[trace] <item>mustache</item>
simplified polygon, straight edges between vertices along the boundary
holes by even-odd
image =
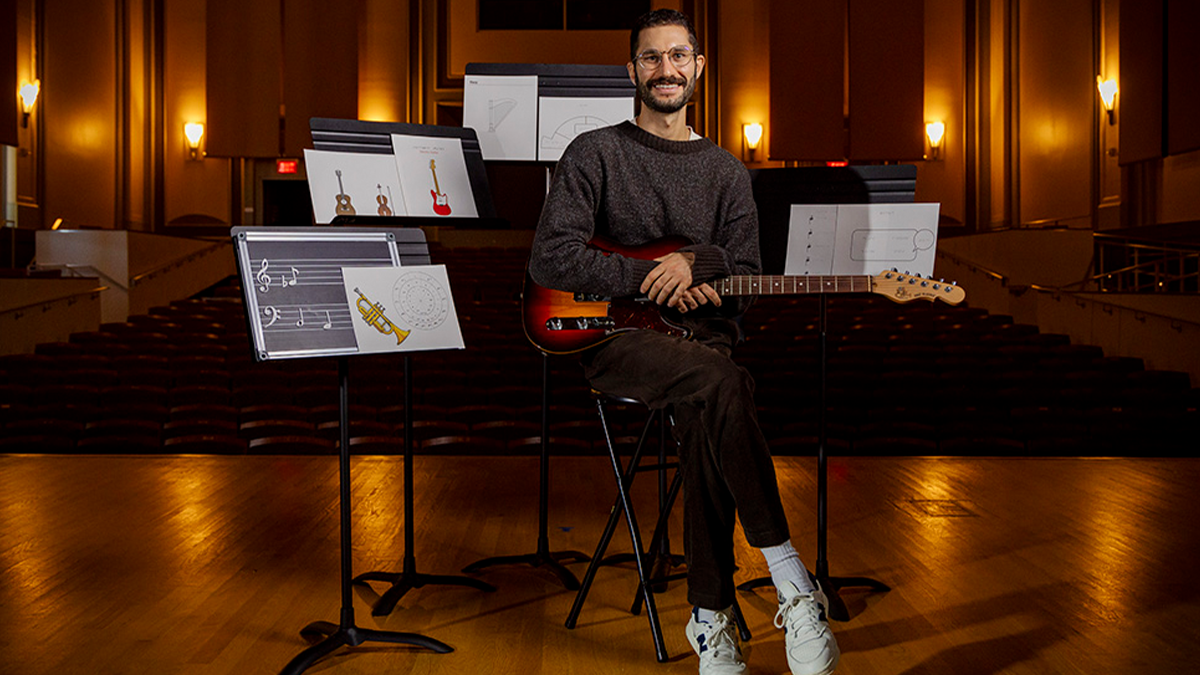
[[[687,78],[664,76],[646,82],[645,86],[649,87],[653,87],[659,84],[669,84],[682,86],[686,86],[688,82]]]

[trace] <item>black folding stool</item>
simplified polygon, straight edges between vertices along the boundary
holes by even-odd
[[[658,662],[666,662],[668,657],[653,595],[656,586],[686,577],[686,572],[669,573],[675,557],[670,554],[667,538],[667,525],[670,513],[682,483],[679,462],[666,462],[666,445],[667,429],[673,422],[669,413],[651,409],[629,462],[624,466],[619,458],[608,414],[608,403],[645,406],[642,402],[635,399],[612,395],[593,390],[592,395],[595,402],[618,491],[606,525],[584,576],[565,624],[568,629],[574,629],[598,567],[625,559],[624,555],[604,557],[621,515],[625,516],[634,553],[627,556],[635,561],[638,578],[638,588],[630,613],[639,614],[644,603]],[[639,528],[630,495],[633,480],[638,472],[658,471],[660,479],[659,513],[649,547],[643,549]],[[656,421],[663,423],[658,462],[641,466],[640,461]],[[743,642],[751,637],[736,599],[733,605],[734,618]],[[666,472],[670,469],[676,469],[670,484],[663,492]]]

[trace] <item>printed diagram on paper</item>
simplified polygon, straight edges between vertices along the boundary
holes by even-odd
[[[863,274],[875,275],[892,268],[928,276],[932,274],[936,246],[939,203],[913,204],[792,205],[785,273],[799,275]]]
[[[346,300],[353,308],[353,327],[359,353],[399,352],[464,347],[444,265],[387,268],[343,268]]]
[[[632,118],[634,113],[634,103],[632,98],[592,98],[540,97],[539,104],[538,160],[543,161],[557,161],[569,143],[586,131],[613,125]]]
[[[475,129],[480,144],[484,160],[536,160],[538,76],[505,76],[467,75],[464,87],[464,126]]]

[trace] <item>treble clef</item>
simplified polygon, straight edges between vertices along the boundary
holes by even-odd
[[[258,283],[260,284],[259,288],[260,292],[264,293],[268,292],[270,285],[270,276],[266,274],[269,264],[268,260],[265,257],[262,261],[260,269],[255,276]]]

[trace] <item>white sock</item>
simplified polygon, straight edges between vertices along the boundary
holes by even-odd
[[[694,606],[693,613],[695,620],[700,623],[713,623],[717,610],[706,609],[698,606]],[[727,614],[731,614],[732,606],[721,611]]]
[[[774,585],[778,588],[785,582],[791,581],[801,593],[811,593],[815,591],[808,574],[790,540],[776,546],[760,548],[766,560]]]

